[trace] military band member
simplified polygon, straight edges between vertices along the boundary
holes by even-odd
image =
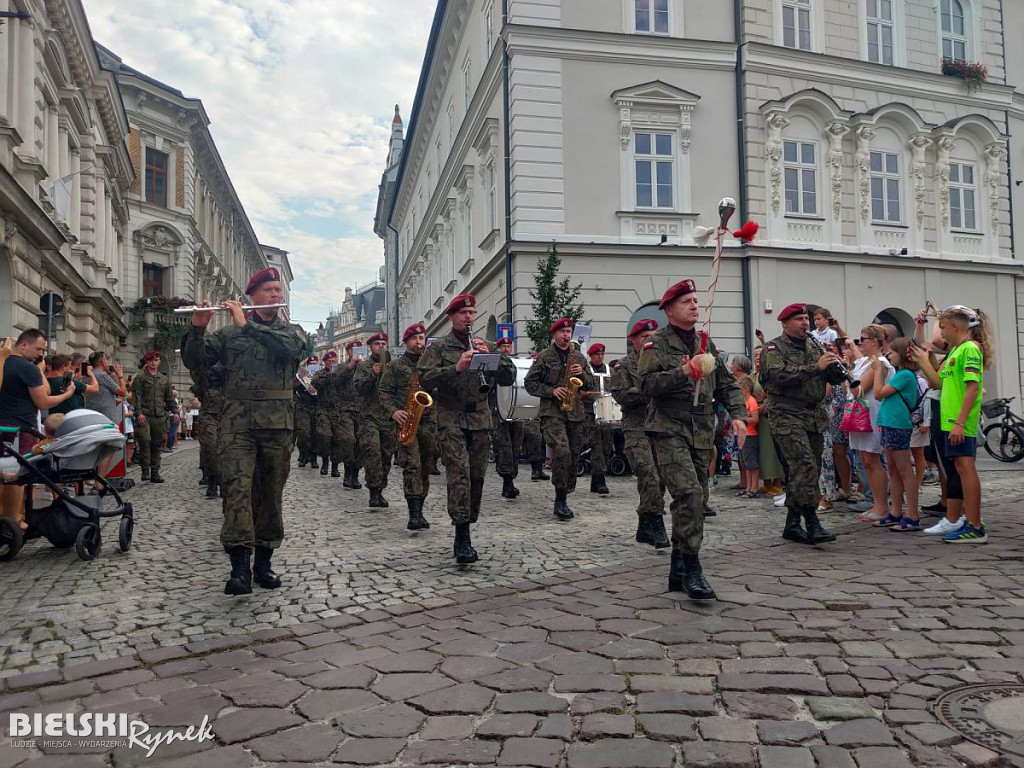
[[[475,563],[479,556],[471,543],[470,525],[478,520],[489,451],[489,434],[492,426],[488,392],[481,392],[478,375],[468,371],[473,355],[479,352],[497,352],[497,347],[481,339],[471,337],[471,328],[476,316],[476,298],[470,294],[460,294],[452,299],[445,312],[451,323],[452,331],[437,340],[426,349],[418,365],[421,386],[433,396],[437,418],[441,456],[446,470],[448,512],[455,529],[454,554],[457,564]],[[498,371],[486,376],[490,384],[508,386],[516,382],[516,368],[511,359],[502,354]]]
[[[396,444],[396,426],[389,413],[385,414],[378,396],[379,379],[389,364],[388,335],[379,331],[368,339],[370,357],[360,362],[353,372],[353,384],[361,406],[359,437],[364,456],[366,485],[369,490],[369,508],[383,508],[389,506],[382,494],[386,486]]]
[[[423,515],[423,505],[429,490],[430,469],[434,462],[438,448],[437,420],[434,407],[429,407],[424,410],[411,445],[398,445],[396,461],[403,469],[403,489],[409,512],[408,530],[428,529],[430,525]],[[417,391],[423,389],[418,380],[417,366],[426,346],[426,333],[423,324],[413,324],[404,331],[402,338],[405,349],[403,354],[390,362],[380,379],[379,396],[383,411],[390,414],[399,432],[413,415],[406,408],[415,383]]]
[[[256,308],[247,315],[239,301],[226,301],[223,306],[231,311],[231,323],[207,336],[206,329],[214,312],[195,312],[184,344],[183,359],[189,370],[221,365],[225,375],[225,404],[221,424],[220,467],[224,492],[221,542],[231,559],[232,571],[224,590],[227,595],[251,594],[253,579],[262,588],[278,588],[282,582],[271,566],[272,555],[283,539],[282,498],[289,471],[294,428],[293,384],[306,338],[303,329],[284,320],[277,309],[262,309],[258,307],[282,303],[282,282],[277,268],[269,267],[254,273],[245,291]],[[255,559],[250,565],[250,556],[255,547]]]
[[[341,410],[343,401],[337,378],[331,375],[338,361],[338,353],[334,350],[328,350],[323,356],[323,366],[313,377],[313,384],[317,392],[318,409],[316,415],[316,435],[315,446],[321,458],[320,474],[325,477],[328,473],[328,461],[330,461],[330,477],[340,478],[339,465],[342,449]]]
[[[295,417],[296,422],[295,435],[296,444],[299,452],[298,466],[302,468],[308,465],[312,468],[317,468],[317,454],[315,450],[317,436],[318,416],[318,396],[310,394],[300,381],[296,381],[294,385]],[[305,362],[306,367],[319,364],[319,357],[315,355],[309,355]]]
[[[560,520],[570,520],[574,515],[567,503],[567,496],[575,490],[578,462],[582,447],[585,425],[585,409],[582,392],[595,390],[596,386],[592,374],[588,371],[586,359],[571,341],[574,324],[570,318],[562,318],[551,325],[549,329],[553,343],[538,354],[525,379],[525,387],[528,393],[540,399],[540,413],[542,433],[545,441],[552,449],[552,480],[555,490],[554,515]],[[562,403],[571,395],[567,384],[570,377],[579,379],[582,383],[575,396],[575,404],[571,411],[562,411]]]
[[[492,390],[492,418],[494,425],[492,436],[494,447],[496,471],[503,479],[502,498],[513,499],[519,496],[519,491],[513,481],[518,475],[520,456],[522,452],[524,441],[523,423],[519,421],[505,421],[497,411],[496,390]],[[512,338],[504,337],[496,341],[497,350],[511,357],[513,349]]]
[[[354,372],[360,361],[355,355],[355,350],[364,346],[361,340],[357,339],[348,342],[345,347],[347,356],[346,364],[335,368],[332,374],[338,378],[332,389],[340,400],[340,417],[339,421],[340,441],[340,450],[339,459],[344,465],[343,487],[357,490],[362,488],[359,479],[359,472],[362,465],[362,451],[359,434],[359,425],[361,421],[361,404],[354,387]]]
[[[190,372],[193,383],[193,390],[200,402],[199,413],[196,419],[195,428],[200,444],[200,465],[204,472],[207,499],[220,498],[219,444],[219,424],[224,405],[224,372],[220,365],[209,368],[205,366],[201,369]]]
[[[606,483],[607,461],[614,451],[613,443],[614,437],[611,430],[601,429],[597,422],[593,404],[597,397],[590,396],[585,400],[586,410],[586,447],[591,448],[591,492],[605,495],[609,493]],[[590,344],[587,352],[591,373],[609,375],[609,367],[604,362],[606,347],[601,343]]]
[[[522,421],[524,443],[531,466],[531,481],[550,481],[550,477],[544,470],[544,465],[546,458],[546,451],[541,430],[539,417]]]
[[[629,346],[627,356],[617,361],[608,388],[616,402],[621,406],[624,437],[624,449],[637,481],[637,488],[640,499],[637,509],[638,525],[635,538],[637,542],[650,544],[657,548],[665,548],[671,545],[666,533],[663,517],[665,512],[664,495],[665,487],[659,474],[652,441],[645,431],[645,421],[649,399],[642,391],[638,370],[639,356],[643,345],[658,328],[657,320],[645,319],[634,324],[628,337]]]
[[[734,378],[718,355],[714,343],[709,339],[703,355],[696,327],[699,317],[699,305],[693,280],[682,280],[665,291],[659,305],[668,318],[668,325],[654,333],[642,346],[638,369],[642,392],[652,399],[644,427],[652,439],[661,477],[671,496],[673,550],[668,591],[684,591],[693,599],[713,599],[715,594],[703,575],[699,557],[704,525],[703,495],[714,444],[715,417],[712,403],[716,399],[726,404],[733,419],[733,428],[742,446],[746,433],[744,397]],[[694,406],[694,389],[699,386],[699,398]]]
[[[782,325],[782,335],[765,344],[761,352],[759,380],[766,393],[766,413],[775,441],[789,469],[786,496],[787,518],[782,537],[798,543],[817,544],[833,541],[837,538],[821,526],[816,511],[819,498],[819,478],[824,436],[829,421],[824,405],[827,384],[838,385],[845,380],[844,370],[835,364],[840,360],[835,354],[826,351],[808,335],[809,319],[806,304],[790,304],[777,316]],[[806,532],[801,525],[801,517],[806,524]]]
[[[177,414],[177,406],[170,381],[159,370],[161,355],[158,350],[150,350],[143,357],[143,367],[132,383],[133,404],[136,412],[136,426],[135,436],[138,447],[137,455],[141,466],[141,480],[156,483],[164,483],[160,473],[162,451],[167,441],[167,413]]]

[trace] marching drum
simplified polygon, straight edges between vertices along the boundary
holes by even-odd
[[[595,404],[596,419],[598,423],[605,424],[620,424],[622,419],[622,413],[620,404],[615,401],[609,392],[597,397]]]
[[[515,385],[506,386],[497,386],[496,391],[497,410],[500,417],[506,421],[523,421],[539,417],[540,402],[538,398],[528,393],[525,388],[525,378],[533,363],[531,358],[513,358],[517,373]]]

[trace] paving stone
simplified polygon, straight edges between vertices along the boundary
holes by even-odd
[[[861,698],[826,697],[810,696],[804,700],[815,719],[824,721],[837,720],[856,720],[862,718],[874,718],[878,715],[866,700]]]
[[[573,744],[568,747],[568,768],[671,768],[674,762],[675,754],[667,744],[647,739],[632,738],[634,739],[606,739],[587,744]]]
[[[933,723],[937,722],[935,716],[925,710],[903,710],[887,709],[883,712],[883,716],[886,722],[892,725],[906,725],[924,723]]]
[[[479,738],[505,738],[514,736],[521,737],[531,736],[537,728],[541,721],[540,717],[530,714],[496,714],[479,724],[476,733]]]
[[[757,750],[760,762],[761,768],[815,768],[815,761],[814,756],[810,749],[800,747],[778,746],[760,746]]]
[[[603,691],[614,692],[626,690],[626,682],[620,677],[612,675],[600,675],[587,673],[561,675],[556,677],[553,684],[556,691],[564,693],[571,692],[594,692]]]
[[[859,768],[913,768],[909,759],[898,748],[882,747],[868,747],[853,750],[853,756]]]
[[[423,673],[433,671],[443,660],[440,655],[426,651],[415,651],[367,661],[367,666],[383,673]]]
[[[129,657],[116,657],[79,664],[75,664],[65,667],[63,671],[64,680],[70,682],[87,678],[97,677],[124,670],[138,668],[140,664],[139,660]]]
[[[381,699],[367,691],[355,689],[338,689],[336,690],[312,691],[304,696],[296,702],[295,707],[299,713],[312,720],[328,719],[332,717],[354,711],[372,708],[384,703]]]
[[[465,683],[424,695],[408,701],[414,706],[430,714],[482,714],[488,707],[495,696],[494,692],[472,683]]]
[[[792,674],[768,674],[753,673],[749,674],[722,674],[718,679],[717,684],[720,690],[732,690],[769,693],[804,694],[816,694],[825,695],[829,692],[825,681],[820,678],[808,675]]]
[[[667,714],[641,714],[637,716],[636,721],[648,738],[658,740],[673,742],[696,739],[696,719],[685,715]]]
[[[456,741],[470,737],[473,733],[473,718],[469,716],[436,716],[427,719],[419,734],[420,738],[426,740],[441,740]]]
[[[517,668],[480,678],[475,682],[480,685],[500,691],[506,692],[536,690],[546,690],[554,677],[553,673],[531,668]]]
[[[818,737],[819,733],[818,729],[814,724],[807,721],[777,721],[765,720],[758,723],[757,730],[761,742],[768,745],[787,746],[798,746]]]
[[[426,719],[424,715],[416,710],[403,704],[392,704],[381,707],[344,714],[335,718],[336,725],[353,737],[388,738],[406,737],[417,731]]]
[[[518,693],[500,694],[495,701],[495,709],[499,712],[515,713],[522,712],[544,714],[565,711],[569,703],[564,699],[559,698],[546,693],[532,692],[520,692]]]
[[[654,712],[661,713],[678,713],[698,716],[714,715],[718,712],[713,697],[679,693],[644,693],[637,696],[637,712],[642,713]]]
[[[687,677],[676,675],[632,675],[629,679],[630,690],[635,693],[650,692],[680,692],[700,694],[712,694],[714,690],[714,677]]]
[[[511,668],[511,663],[495,658],[458,656],[444,660],[439,670],[443,674],[459,682],[477,681],[482,678],[497,674]]]
[[[366,667],[356,665],[340,669],[332,669],[301,678],[301,682],[305,685],[317,689],[364,688],[369,686],[376,677],[376,672]]]
[[[261,759],[268,762],[277,761],[313,762],[328,759],[345,736],[336,729],[328,725],[314,724],[286,730],[248,742],[245,746]]]
[[[501,748],[500,742],[471,739],[457,742],[433,741],[423,741],[411,744],[403,756],[403,762],[415,765],[422,765],[438,763],[445,765],[494,764]]]
[[[203,768],[249,768],[255,764],[253,758],[239,745],[211,749],[201,753],[201,764]],[[197,756],[190,754],[185,756],[153,764],[163,768],[195,768],[197,764]],[[64,768],[60,764],[49,762],[45,764],[40,763],[39,768]],[[79,763],[76,758],[76,763],[68,764],[67,768],[92,768],[84,763]]]
[[[238,707],[269,707],[284,708],[299,698],[310,689],[304,685],[295,681],[288,680],[274,685],[260,685],[228,691],[224,694]]]
[[[452,680],[440,674],[434,673],[404,673],[402,674],[387,674],[380,678],[371,686],[371,690],[379,696],[394,701],[402,701],[455,685]]]
[[[839,723],[821,732],[828,745],[850,748],[876,746],[886,746],[894,744],[892,734],[886,726],[876,719],[856,719]]]
[[[986,768],[989,766],[994,766],[1000,761],[1000,754],[979,745],[965,741],[950,748],[956,757],[972,768]]]
[[[563,714],[552,714],[545,717],[542,721],[540,726],[534,735],[539,738],[555,738],[563,740],[570,740],[573,736],[574,728],[572,719],[569,715]]]
[[[633,737],[636,727],[633,717],[629,715],[618,715],[606,713],[594,713],[583,718],[580,729],[581,736],[585,739],[596,739],[620,737]]]
[[[571,715],[584,715],[596,712],[624,712],[629,706],[628,700],[624,695],[612,693],[591,693],[574,696],[570,705]]]
[[[725,717],[707,717],[699,719],[699,730],[702,737],[709,741],[739,742],[756,743],[758,739],[754,721],[737,719]]]
[[[628,638],[615,641],[594,649],[593,653],[613,659],[660,659],[664,657],[663,647],[658,643],[653,641],[634,638]]]
[[[922,723],[924,724],[909,725],[904,730],[914,738],[928,746],[949,746],[963,740],[959,734],[945,726],[934,723]]]
[[[613,662],[607,658],[588,653],[569,652],[561,654],[552,658],[538,661],[535,666],[559,675],[588,673],[599,674],[611,674],[614,669]]]
[[[554,739],[528,738],[510,738],[504,744],[501,752],[497,760],[497,765],[530,766],[538,768],[557,768],[560,764],[565,745],[562,741]]]
[[[205,695],[169,703],[164,706],[150,709],[143,713],[143,719],[152,727],[183,726],[197,725],[205,715],[213,719],[223,709],[229,706],[230,702],[222,696],[210,692]]]
[[[377,766],[391,763],[406,746],[406,740],[397,738],[356,738],[345,741],[338,749],[334,756],[335,761],[360,765],[370,765]],[[432,744],[437,742],[426,742]]]
[[[265,708],[248,708],[237,710],[220,717],[213,722],[213,730],[219,741],[226,744],[232,744],[303,724],[304,720],[297,715],[277,709]]]
[[[690,741],[682,744],[683,764],[689,768],[756,768],[757,763],[753,749],[749,744],[713,741]]]
[[[795,718],[799,710],[795,702],[786,696],[754,693],[734,692],[727,691],[722,693],[722,700],[729,715],[739,718],[783,720],[791,720]]]

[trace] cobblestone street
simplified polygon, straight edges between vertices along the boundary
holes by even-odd
[[[162,746],[151,759],[137,748],[0,741],[0,766],[233,766],[325,763],[347,765],[489,765],[581,768],[699,766],[705,768],[869,768],[1024,765],[1024,747],[994,733],[967,742],[935,714],[939,699],[965,684],[1001,686],[1024,697],[1024,525],[1020,520],[1020,469],[986,465],[982,474],[991,542],[979,547],[951,547],[926,536],[870,530],[844,512],[824,516],[841,540],[814,550],[778,539],[779,516],[766,501],[736,501],[722,484],[712,498],[720,516],[709,520],[703,561],[720,600],[703,606],[664,592],[668,556],[633,542],[635,496],[631,481],[614,479],[604,499],[580,490],[570,499],[578,517],[560,525],[550,516],[551,485],[520,478],[521,497],[513,503],[500,499],[498,478],[489,475],[483,519],[474,539],[483,559],[463,570],[450,559],[451,531],[436,493],[426,508],[434,528],[419,535],[404,531],[405,511],[393,474],[389,510],[368,511],[365,491],[352,492],[310,470],[294,470],[286,492],[288,537],[278,557],[287,586],[239,599],[221,595],[227,560],[216,544],[220,506],[200,498],[194,449],[188,444],[166,460],[168,483],[133,490],[138,522],[132,553],[119,554],[111,525],[102,554],[92,564],[35,542],[4,567],[1,712],[123,712],[137,714],[154,728],[194,725],[209,715],[217,741]],[[1004,729],[1024,728],[1020,698],[1007,700]]]

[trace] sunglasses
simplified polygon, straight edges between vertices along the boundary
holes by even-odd
[[[860,337],[858,341],[860,343],[862,343],[866,341],[870,341],[877,342],[877,340],[871,337]]]

